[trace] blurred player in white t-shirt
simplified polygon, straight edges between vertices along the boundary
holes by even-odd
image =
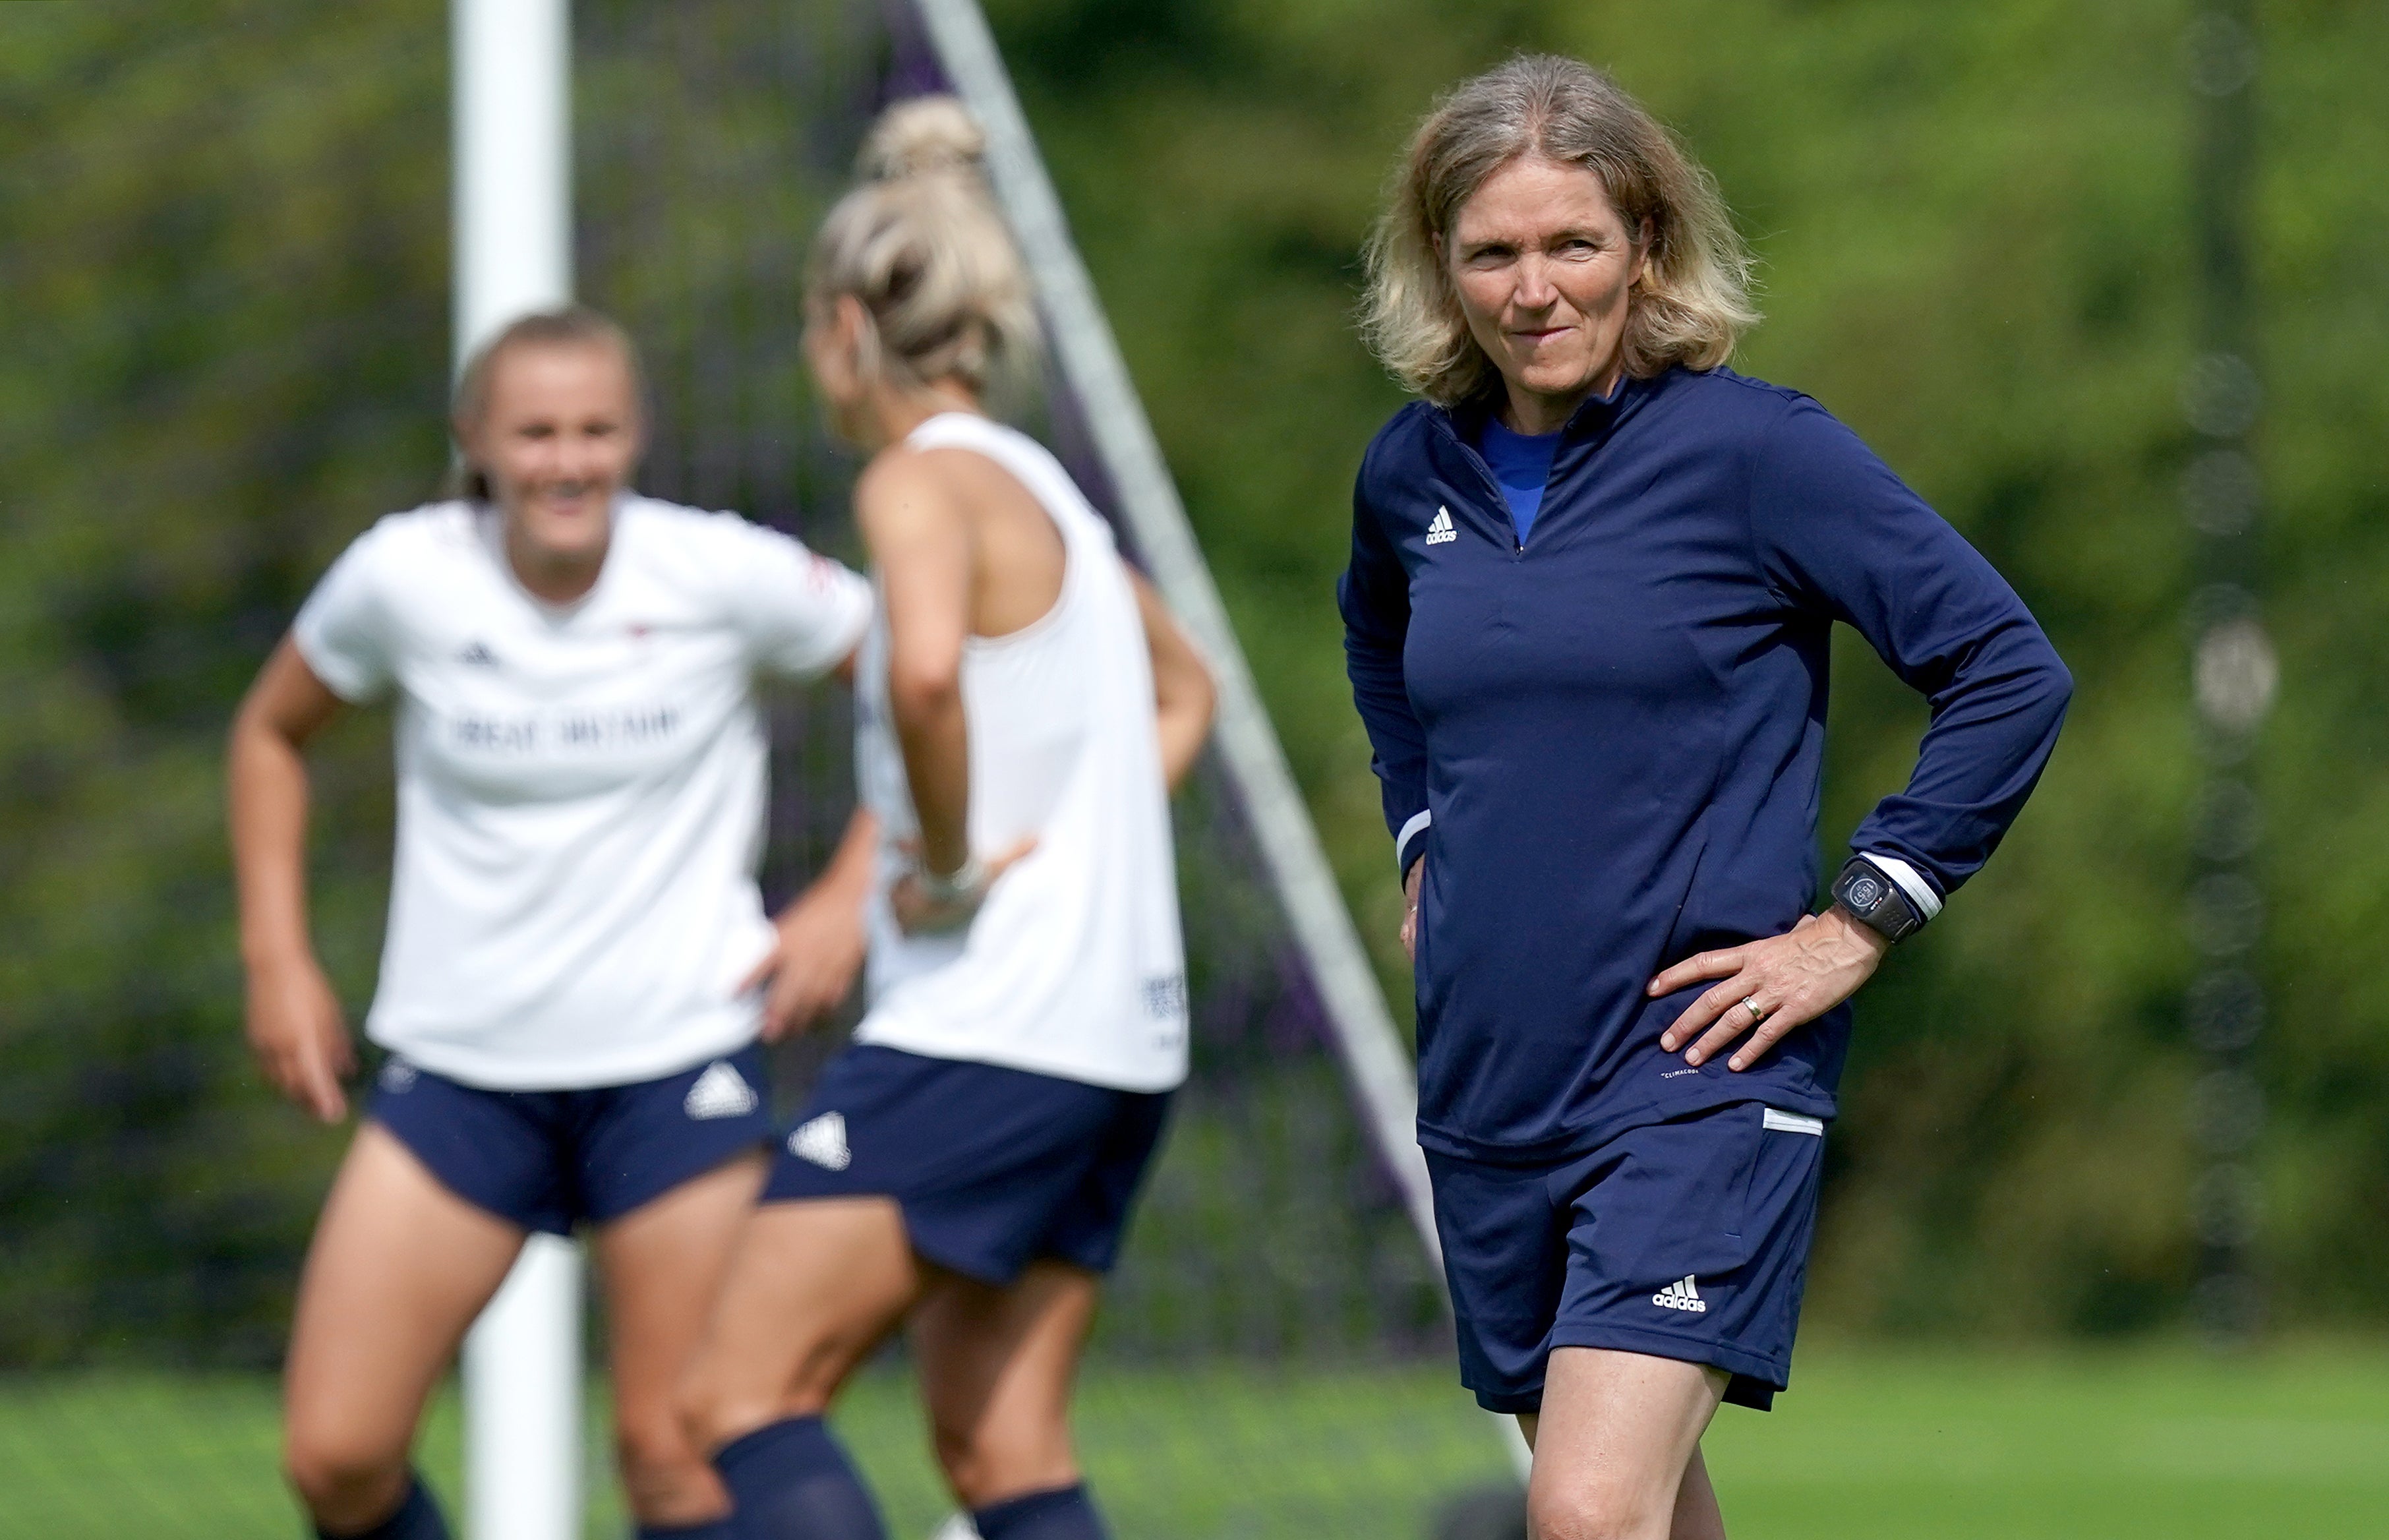
[[[390,1053],[319,1223],[301,1285],[287,1375],[287,1469],[321,1535],[431,1540],[448,1531],[407,1459],[425,1398],[529,1234],[590,1225],[608,1301],[621,1472],[643,1535],[671,1534],[720,1510],[722,1492],[673,1416],[671,1390],[699,1333],[771,1137],[758,1033],[781,1031],[844,997],[862,956],[850,906],[799,900],[773,924],[754,880],[766,799],[766,738],[752,688],[759,674],[811,678],[847,664],[873,610],[868,584],[786,536],[742,520],[639,497],[627,484],[643,447],[637,364],[627,337],[596,314],[574,306],[515,322],[466,368],[454,405],[464,495],[379,520],[334,563],[261,674],[232,730],[229,779],[251,1042],[274,1084],[323,1121],[339,1120],[353,1059],[341,1010],[313,952],[305,905],[306,743],[344,704],[395,699],[399,818],[387,941],[366,1033]]]

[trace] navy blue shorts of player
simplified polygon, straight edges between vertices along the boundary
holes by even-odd
[[[475,1205],[526,1228],[565,1236],[581,1221],[604,1225],[773,1137],[762,1050],[752,1046],[661,1078],[622,1085],[577,1090],[510,1091],[469,1087],[394,1058],[380,1072],[368,1114],[406,1146],[444,1186]]]
[[[1820,1120],[1744,1101],[1629,1130],[1582,1156],[1538,1164],[1501,1165],[1426,1152],[1458,1328],[1463,1380],[1488,1409],[1506,1413],[1539,1411],[1550,1351],[1562,1345],[1615,1349],[1713,1366],[1731,1373],[1726,1400],[1765,1410],[1786,1383],[1817,1206],[1823,1142]]]
[[[832,1060],[776,1159],[761,1200],[766,1202],[885,1195],[899,1201],[913,1250],[932,1263],[993,1286],[1009,1286],[1031,1260],[1052,1256],[1100,1274],[1112,1267],[1133,1200],[1165,1124],[1169,1095],[1121,1091],[1005,1067],[931,1058],[867,1044],[847,1048]]]

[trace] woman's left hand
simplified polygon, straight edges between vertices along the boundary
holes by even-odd
[[[1691,1042],[1684,1061],[1697,1066],[1748,1032],[1752,1034],[1728,1062],[1731,1071],[1744,1071],[1793,1028],[1817,1018],[1850,997],[1872,976],[1890,943],[1836,905],[1821,915],[1805,916],[1790,932],[1739,946],[1698,954],[1667,969],[1650,982],[1647,994],[1656,998],[1705,979],[1726,980],[1699,996],[1660,1038],[1662,1051],[1671,1052]]]

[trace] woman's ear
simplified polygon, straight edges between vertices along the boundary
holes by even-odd
[[[634,389],[630,406],[628,430],[631,473],[634,475],[638,466],[642,463],[648,445],[648,414],[641,393]]]
[[[856,372],[851,327],[845,296],[809,307],[803,340],[807,361],[819,385],[833,400],[845,394]]]
[[[841,294],[836,302],[836,318],[838,337],[843,346],[859,359],[864,336],[870,325],[868,316],[859,299],[851,294]]]
[[[479,425],[461,416],[451,417],[450,425],[454,447],[466,475],[486,475],[479,453]]]

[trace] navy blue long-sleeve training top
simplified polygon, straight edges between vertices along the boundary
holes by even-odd
[[[1357,481],[1351,562],[1339,585],[1349,672],[1402,866],[1425,855],[1416,955],[1421,1142],[1462,1158],[1526,1161],[1578,1153],[1627,1128],[1744,1098],[1831,1117],[1851,1025],[1846,1006],[1795,1030],[1745,1072],[1661,1052],[1657,1038],[1707,983],[1652,1001],[1646,982],[1692,953],[1785,932],[1808,910],[1819,886],[1816,848],[1832,622],[1850,623],[1931,706],[1931,723],[1907,790],[1880,802],[1851,844],[1904,861],[1945,896],[1983,865],[2022,807],[2052,749],[2072,688],[2066,670],[2022,601],[1987,562],[1814,400],[1731,372],[1675,369],[1585,402],[1566,426],[1530,536],[1521,543],[1501,488],[1472,443],[1482,417],[1415,402],[1371,443]]]

